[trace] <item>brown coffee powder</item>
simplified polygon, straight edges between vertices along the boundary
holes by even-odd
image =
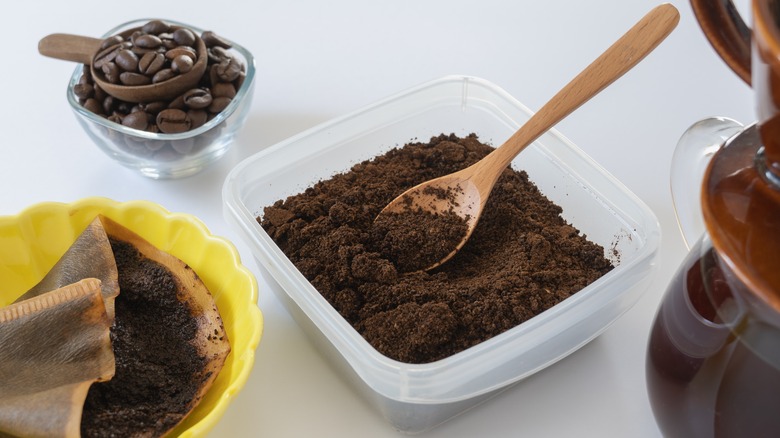
[[[120,293],[115,301],[116,319],[111,331],[111,340],[116,362],[116,373],[110,381],[93,384],[90,389],[84,407],[81,426],[82,437],[100,437],[159,436],[181,420],[188,413],[201,382],[204,360],[190,342],[196,335],[198,327],[187,306],[177,298],[176,278],[165,267],[143,256],[131,244],[110,239],[118,270]]]
[[[380,255],[390,260],[396,267],[399,273],[405,273],[428,268],[441,260],[452,252],[467,233],[467,224],[464,219],[451,211],[433,213],[426,210],[417,209],[398,212],[385,213],[378,216],[373,225],[372,234],[377,237],[377,245]]]
[[[350,170],[314,184],[303,192],[268,206],[258,221],[306,278],[365,339],[386,356],[406,363],[426,363],[447,357],[499,334],[546,310],[580,290],[614,268],[604,255],[604,248],[589,241],[560,216],[562,209],[542,195],[524,172],[507,169],[496,184],[480,221],[468,242],[454,258],[430,272],[417,271],[404,274],[392,260],[382,255],[386,233],[373,225],[374,219],[386,204],[404,191],[426,180],[453,172],[474,163],[492,151],[492,147],[481,143],[474,134],[462,139],[454,135],[441,135],[428,142],[414,142],[353,166]],[[414,258],[419,249],[410,248],[405,257]]]

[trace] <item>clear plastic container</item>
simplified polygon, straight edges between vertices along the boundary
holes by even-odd
[[[408,364],[392,360],[378,353],[324,299],[287,258],[256,221],[265,206],[306,189],[314,183],[415,139],[424,140],[442,133],[477,134],[481,140],[498,146],[532,115],[527,108],[498,87],[482,79],[464,76],[448,76],[413,88],[285,140],[244,160],[226,177],[223,193],[226,220],[234,227],[253,252],[263,277],[323,355],[397,430],[407,433],[423,432],[480,403],[522,379],[564,358],[596,337],[636,302],[647,286],[656,267],[660,232],[657,219],[648,207],[584,153],[553,129],[515,158],[513,168],[525,170],[547,197],[562,207],[564,218],[602,247],[617,267],[584,289],[550,309],[504,333],[450,357],[428,364]]]

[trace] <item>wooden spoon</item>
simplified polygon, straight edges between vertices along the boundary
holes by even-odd
[[[93,79],[97,85],[110,95],[121,100],[134,103],[149,102],[174,99],[188,90],[195,87],[203,76],[207,66],[208,56],[205,44],[196,33],[196,44],[197,59],[189,72],[177,75],[165,81],[148,85],[132,86],[112,83],[106,80],[102,72],[94,68],[93,60],[98,51],[103,40],[86,36],[58,33],[46,36],[39,41],[38,48],[40,54],[53,58],[81,63],[90,66]],[[124,31],[120,34],[124,39],[140,28],[135,28]]]
[[[672,4],[663,4],[654,8],[599,57],[562,89],[502,145],[473,165],[457,172],[427,181],[408,190],[389,203],[380,213],[378,217],[387,214],[420,211],[436,214],[451,211],[464,219],[467,226],[466,233],[454,249],[443,258],[425,269],[433,269],[453,257],[465,243],[475,228],[495,182],[517,154],[557,123],[636,65],[670,34],[679,21],[679,12]]]

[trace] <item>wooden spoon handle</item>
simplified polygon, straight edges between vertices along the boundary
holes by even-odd
[[[38,48],[39,53],[45,56],[68,61],[78,62],[84,64],[91,64],[92,59],[97,52],[102,41],[101,39],[77,35],[57,33],[46,36],[39,41]]]
[[[513,158],[538,137],[620,77],[638,63],[666,38],[676,26],[679,21],[679,13],[675,7],[670,4],[663,4],[654,8],[600,56],[563,88],[508,140],[492,153],[487,165],[494,168],[496,177],[509,165]]]

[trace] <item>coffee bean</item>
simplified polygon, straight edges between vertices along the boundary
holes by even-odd
[[[79,79],[78,83],[81,84],[91,84],[92,80],[92,77],[91,72],[88,65],[84,65],[82,69],[82,74]]]
[[[145,142],[144,143],[144,144],[147,150],[152,151],[152,152],[157,151],[163,148],[167,145],[167,141],[154,140],[150,140]],[[155,126],[157,125],[152,125]]]
[[[213,97],[223,97],[234,98],[236,94],[236,90],[235,86],[231,83],[227,82],[220,82],[213,85],[211,92]]]
[[[174,72],[181,73],[186,73],[192,70],[194,64],[193,59],[186,55],[180,55],[173,59],[171,63],[171,67]]]
[[[211,65],[207,66],[207,72],[209,79],[209,83],[214,84],[219,83],[221,81],[217,72],[217,64],[213,64],[215,65]]]
[[[140,73],[149,76],[153,76],[162,69],[165,63],[165,57],[163,54],[154,52],[147,52],[139,61],[138,68]]]
[[[101,115],[103,114],[102,106],[100,102],[94,98],[90,98],[85,101],[84,106],[85,109],[96,114]]]
[[[146,34],[146,33],[141,30],[135,30],[130,36],[128,39],[134,46],[135,44],[135,42],[136,38],[137,38]]]
[[[74,86],[74,94],[80,99],[87,99],[94,96],[94,87],[90,84],[86,84],[79,83]]]
[[[165,53],[165,57],[170,60],[172,60],[179,56],[184,55],[190,57],[193,61],[197,61],[197,54],[195,49],[191,47],[187,46],[178,46],[169,50]]]
[[[225,109],[230,103],[233,99],[226,97],[219,97],[213,99],[211,104],[208,108],[208,111],[213,114],[219,113]]]
[[[207,51],[207,55],[209,64],[216,64],[220,62],[221,58],[214,52],[213,48],[208,48]]]
[[[157,116],[156,121],[157,125],[161,132],[166,133],[178,133],[188,131],[191,127],[191,121],[186,112],[178,109],[167,109],[160,112]]]
[[[100,101],[104,99],[108,96],[106,92],[99,86],[95,84],[93,84],[94,88],[94,98]]]
[[[168,103],[163,101],[156,101],[158,102],[153,102],[145,104],[144,107],[145,111],[151,114],[156,115],[161,111],[168,107]]]
[[[103,65],[109,62],[113,62],[118,52],[123,48],[122,44],[116,44],[106,48],[99,52],[95,57],[93,62],[93,66],[97,69],[101,69]]]
[[[124,72],[119,75],[120,81],[123,85],[134,86],[147,85],[152,83],[152,79],[142,74],[133,72]]]
[[[195,146],[195,138],[186,138],[182,139],[171,141],[171,146],[178,154],[185,155],[191,152]],[[193,125],[193,129],[195,128]]]
[[[134,45],[138,47],[149,49],[155,49],[161,46],[162,42],[160,38],[155,35],[145,34],[138,37],[134,40]]]
[[[186,28],[177,28],[173,33],[173,38],[179,45],[184,46],[194,46],[196,41],[196,37],[194,33],[190,30]]]
[[[150,155],[144,144],[143,139],[139,139],[135,137],[126,135],[122,137],[124,141],[126,148],[131,154],[136,155],[143,157],[146,157]]]
[[[191,129],[195,129],[201,126],[206,123],[208,116],[207,111],[200,109],[190,109],[187,113],[191,121]]]
[[[226,82],[230,82],[236,79],[242,71],[243,67],[238,61],[231,57],[232,58],[223,59],[220,63],[215,66],[219,79]]]
[[[173,100],[168,104],[168,108],[175,109],[179,109],[183,110],[187,108],[186,107],[184,103],[184,99],[183,95],[180,95]]]
[[[205,31],[201,34],[201,38],[204,42],[207,47],[219,47],[229,49],[232,47],[230,43],[216,34],[212,31]]]
[[[149,124],[149,115],[142,111],[136,111],[130,113],[122,119],[122,125],[135,129],[142,130],[146,130]]]
[[[162,46],[152,49],[148,49],[143,47],[137,46],[133,46],[132,50],[139,58],[145,55],[150,52],[156,53],[160,53],[165,54],[166,49]]]
[[[114,35],[103,40],[100,45],[99,50],[101,51],[107,48],[121,43],[125,40],[119,35]]]
[[[102,105],[104,113],[105,114],[111,114],[114,112],[114,108],[116,105],[115,98],[112,96],[107,96],[106,98],[102,100]]]
[[[152,83],[159,83],[167,80],[175,76],[175,72],[171,69],[170,68],[166,68],[159,71],[152,77]]]
[[[232,57],[227,50],[221,47],[217,46],[207,49],[210,62],[217,64],[223,60]]]
[[[169,50],[175,48],[179,46],[173,38],[173,35],[169,33],[168,33],[158,35],[161,39],[162,43],[162,47],[163,47],[167,50]]]
[[[114,62],[125,71],[135,72],[138,68],[139,59],[137,55],[130,50],[124,49],[118,52],[115,58]]]
[[[207,90],[199,88],[195,88],[187,91],[182,96],[184,103],[188,108],[195,109],[200,109],[208,107],[212,102],[212,96]]]
[[[133,46],[130,50],[138,56],[139,58],[146,54],[151,52],[154,53],[158,52],[158,49],[154,48],[143,48],[139,46]]]
[[[141,29],[145,33],[157,35],[168,32],[170,29],[170,25],[162,20],[151,20],[144,25]]]
[[[102,65],[101,71],[102,71],[106,79],[109,83],[116,84],[120,82],[120,70],[118,66],[113,62],[109,62]]]
[[[131,112],[133,105],[127,102],[122,101],[118,99],[115,99],[115,103],[116,109],[119,112],[123,114],[128,114]]]
[[[240,90],[241,89],[246,78],[246,73],[242,70],[237,79],[233,81],[236,90]]]

